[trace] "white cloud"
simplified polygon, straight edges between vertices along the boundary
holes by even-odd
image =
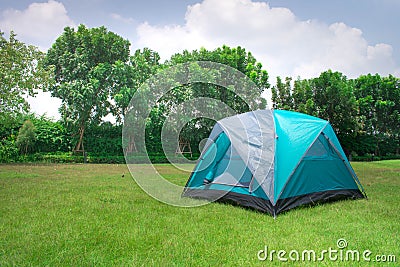
[[[119,22],[126,23],[126,24],[130,24],[135,23],[135,20],[134,19],[129,17],[129,18],[124,17],[121,15],[116,13],[112,13],[111,12],[110,17],[113,19]]]
[[[154,26],[147,23],[140,24],[137,29],[138,37],[138,45],[149,47],[159,52],[163,59],[169,58],[172,54],[180,52],[184,49],[193,50],[203,46],[209,49],[215,48],[224,44],[232,46],[240,45],[253,53],[269,72],[271,76],[287,76],[307,78],[317,76],[323,71],[330,69],[340,71],[349,77],[354,77],[371,72],[386,75],[390,73],[395,74],[399,72],[399,66],[396,66],[392,54],[392,46],[385,44],[370,45],[364,37],[361,30],[349,26],[340,22],[329,25],[315,20],[301,21],[288,8],[272,8],[264,2],[253,2],[249,0],[204,0],[203,2],[188,7],[185,17],[186,24],[182,25]]]
[[[64,27],[69,26],[75,26],[73,20],[69,18],[66,10],[63,4],[53,0],[49,0],[48,2],[42,3],[32,3],[24,10],[8,9],[2,12],[0,16],[0,24],[2,28],[1,30],[7,33],[12,30],[17,34],[17,39],[29,44],[37,45],[42,50],[47,50],[55,40],[63,31]]]
[[[181,51],[185,49],[190,50],[196,49],[202,46],[208,47],[213,45],[213,42],[209,42],[205,36],[200,34],[195,30],[190,29],[186,26],[172,25],[173,26],[155,27],[150,25],[146,22],[138,26],[137,30],[139,37],[137,44],[140,46],[153,48],[153,50],[157,51],[164,60],[169,58],[173,54]]]

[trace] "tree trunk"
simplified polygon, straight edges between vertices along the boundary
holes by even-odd
[[[85,128],[84,124],[81,124],[80,128],[79,129],[79,140],[74,150],[75,151],[80,151],[84,152],[83,139]]]

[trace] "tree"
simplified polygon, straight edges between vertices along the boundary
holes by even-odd
[[[336,131],[337,135],[346,134],[354,134],[358,129],[357,117],[358,107],[353,88],[353,83],[347,80],[346,76],[339,72],[333,72],[329,69],[328,71],[321,73],[320,76],[311,80],[311,84],[314,94],[314,101],[316,112],[318,117],[328,120]]]
[[[115,102],[115,108],[112,115],[116,116],[118,121],[121,121],[125,115],[131,99],[139,87],[152,75],[154,75],[161,66],[159,62],[160,58],[158,53],[145,47],[142,51],[139,49],[135,51],[134,55],[130,57],[127,63],[120,61],[115,62],[112,66],[112,69],[107,80],[111,89],[111,97]]]
[[[379,93],[382,80],[378,74],[373,76],[370,74],[366,75],[362,75],[354,80],[355,90],[355,95],[357,99],[359,107],[359,116],[362,123],[362,127],[361,130],[370,135],[374,135],[378,128],[378,123],[376,111],[376,102],[379,97],[380,93]]]
[[[234,48],[224,45],[211,51],[204,48],[190,52],[185,49],[182,53],[178,53],[172,56],[170,60],[165,63],[168,65],[172,65],[189,62],[198,61],[209,61],[227,65],[241,72],[251,79],[257,86],[260,94],[271,86],[268,81],[269,77],[267,71],[262,69],[263,67],[261,63],[257,61],[251,52],[246,52],[245,48],[239,47]]]
[[[271,88],[273,105],[273,108],[276,109],[293,110],[294,106],[292,93],[291,80],[293,80],[289,77],[285,77],[285,83],[283,83],[281,78],[278,75],[276,85]]]
[[[383,78],[383,83],[382,98],[385,99],[385,107],[379,115],[378,118],[382,118],[382,123],[386,123],[386,127],[382,127],[387,136],[395,141],[394,146],[396,154],[400,154],[400,79],[391,75]]]
[[[400,108],[400,80],[394,76],[382,77],[378,74],[373,75],[369,74],[367,75],[363,75],[354,80],[355,88],[355,95],[356,95],[359,107],[359,114],[362,125],[362,134],[366,134],[375,138],[375,149],[374,153],[380,155],[382,151],[381,152],[380,144],[389,139],[391,144],[390,146],[393,150],[393,152],[399,153],[400,121],[400,116],[399,112]]]
[[[393,76],[392,74],[387,77],[383,77],[382,80],[376,105],[376,110],[379,124],[378,125],[380,132],[388,135],[394,137],[399,135],[400,131],[400,79]]]
[[[16,34],[11,32],[8,40],[4,37],[4,33],[0,31],[0,119],[0,126],[7,127],[19,114],[28,112],[29,106],[25,99],[26,95],[35,96],[35,89],[45,89],[52,83],[51,71],[43,67],[44,52],[39,51],[37,47],[26,45],[16,39]]]
[[[26,120],[20,129],[17,138],[16,143],[22,153],[27,154],[29,150],[31,150],[35,142],[36,138],[36,129],[34,125],[30,120]]]
[[[268,77],[268,72],[262,69],[262,64],[257,61],[252,54],[241,47],[231,48],[225,45],[212,51],[202,48],[190,52],[186,50],[181,53],[175,54],[166,62],[166,66],[176,66],[183,63],[191,63],[183,67],[181,71],[190,73],[190,81],[195,81],[196,75],[201,80],[207,80],[207,83],[197,82],[179,85],[165,95],[160,100],[156,109],[152,114],[159,114],[160,111],[166,110],[167,112],[176,111],[181,104],[193,100],[201,98],[214,99],[223,103],[228,106],[237,113],[242,113],[257,108],[266,108],[266,100],[261,96],[264,91],[269,88]],[[215,122],[213,120],[199,117],[203,110],[213,114],[213,118],[222,118],[226,114],[226,110],[220,107],[223,105],[214,105],[210,102],[204,101],[203,107],[198,110],[190,106],[183,107],[178,113],[183,115],[174,117],[175,121],[170,120],[173,126],[170,128],[179,129],[173,125],[185,125],[178,134],[181,141],[189,141],[193,144],[197,144],[201,140],[207,137]],[[157,134],[161,132],[161,127],[164,123],[159,123],[152,120],[162,120],[169,114],[164,114],[164,116],[152,116],[149,133]],[[198,61],[220,63],[220,69],[215,69],[211,68],[206,71],[194,63]],[[253,90],[246,90],[250,79],[253,83]],[[233,72],[228,69],[234,68],[239,72]],[[246,97],[246,101],[242,98],[244,94]],[[241,78],[236,74],[241,73]],[[224,82],[229,86],[223,86]],[[197,119],[188,120],[193,117]],[[221,82],[216,85],[216,81]],[[177,72],[177,76],[181,75]]]
[[[97,123],[110,112],[111,104],[109,100],[110,90],[106,81],[114,63],[118,61],[127,62],[129,55],[129,41],[109,31],[104,27],[88,29],[84,25],[80,25],[77,31],[70,27],[66,27],[63,33],[56,41],[49,50],[46,57],[46,65],[54,66],[54,72],[56,84],[49,89],[52,96],[61,98],[62,102],[60,112],[65,122],[73,127],[79,136],[74,151],[84,151],[83,139],[86,126],[91,123]]]

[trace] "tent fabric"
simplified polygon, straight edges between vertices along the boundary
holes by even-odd
[[[266,212],[275,216],[279,213],[301,205],[347,198],[364,198],[362,187],[355,173],[347,159],[333,130],[328,121],[300,113],[280,110],[256,110],[219,120],[214,127],[195,167],[184,189],[183,196],[187,197],[208,199],[214,201],[228,202]]]
[[[275,146],[274,139],[273,123],[274,123],[271,110],[258,110],[253,112],[241,114],[224,119],[218,122],[225,133],[227,133],[233,145],[235,152],[232,156],[239,156],[249,169],[253,175],[254,179],[258,182],[258,185],[262,185],[267,196],[273,197],[273,189],[271,186],[273,177],[274,151]],[[232,157],[228,155],[226,157]]]

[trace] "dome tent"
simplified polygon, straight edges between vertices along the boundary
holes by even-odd
[[[329,122],[318,118],[300,113],[281,110],[257,110],[222,119],[216,123],[193,171],[184,189],[183,196],[217,201],[230,202],[271,214],[275,217],[279,213],[301,205],[349,198],[356,199],[365,197],[364,191],[355,173],[347,159],[335,134]]]

